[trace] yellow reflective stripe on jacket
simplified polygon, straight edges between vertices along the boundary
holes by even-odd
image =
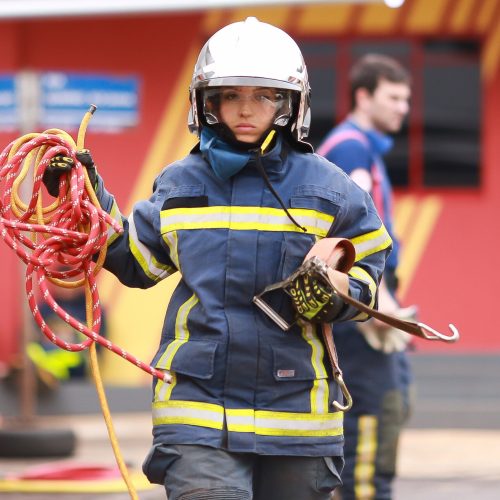
[[[168,401],[164,402],[157,402],[153,403],[153,425],[172,424],[194,425],[222,430],[224,421],[224,410],[222,406],[212,404],[187,401]]]
[[[369,255],[385,249],[391,246],[392,240],[383,224],[381,227],[375,231],[369,232],[351,239],[356,251],[356,262],[361,260]]]
[[[178,254],[178,236],[176,231],[172,231],[162,235],[162,236],[170,251],[170,258],[178,270],[181,271],[179,259]]]
[[[178,310],[176,318],[175,329],[175,339],[169,344],[157,363],[156,366],[166,370],[170,370],[175,355],[181,346],[189,341],[189,331],[187,325],[187,321],[189,313],[192,309],[199,301],[197,297],[193,294]],[[171,384],[164,383],[163,381],[158,381],[155,388],[155,401],[164,401],[169,398],[174,386],[174,380],[172,380]]]
[[[250,410],[226,409],[226,418],[228,431],[233,432],[251,432],[258,435],[279,436],[295,436],[300,437],[315,436],[319,437],[324,436],[334,436],[341,435],[343,431],[343,416],[342,412],[336,412],[327,414],[323,413],[305,413],[281,412],[258,410]]]
[[[226,409],[225,414],[228,431],[233,432],[254,433],[258,435],[279,436],[289,436],[306,437],[311,436],[322,437],[343,435],[343,412],[337,412],[325,414],[309,413],[280,412],[246,409]],[[224,421],[224,408],[219,405],[187,401],[153,402],[153,425],[164,425],[173,424],[194,425],[222,430]]]
[[[367,283],[371,293],[371,299],[369,307],[373,308],[375,304],[377,287],[375,282],[368,272],[362,268],[358,266],[354,266],[349,270],[348,274],[353,277]],[[367,318],[369,316],[365,313],[361,312],[352,319],[354,320],[362,320]]]
[[[117,204],[115,200],[113,200],[113,204],[109,214],[119,225],[123,229],[123,223],[120,211]],[[109,226],[107,233],[107,246],[111,245],[115,239],[120,235],[115,231],[112,226]]]
[[[270,231],[280,231],[303,232],[289,218],[284,210],[280,209],[254,206],[214,206],[210,207],[180,208],[161,211],[161,234],[175,230],[204,229],[220,229]],[[289,209],[290,213],[308,232],[322,237],[326,236],[334,220],[333,216],[310,209]]]
[[[129,243],[131,251],[133,255],[146,275],[153,281],[160,281],[176,271],[175,269],[168,265],[159,262],[145,245],[141,243],[138,237],[133,214],[129,218]]]
[[[303,338],[311,346],[311,364],[314,370],[315,376],[310,395],[311,413],[328,413],[329,397],[328,375],[325,366],[323,362],[324,350],[322,342],[316,334],[315,327],[309,323],[305,323],[302,327],[301,332]]]
[[[177,383],[177,377],[175,372],[171,372],[168,370],[163,370],[172,377],[170,383],[165,382],[161,379],[157,379],[154,391],[154,395],[155,401],[162,401],[164,402],[169,400],[171,396],[173,390]]]

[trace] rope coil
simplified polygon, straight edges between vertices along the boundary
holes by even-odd
[[[101,308],[96,280],[105,258],[108,225],[121,234],[122,228],[101,208],[85,168],[76,157],[77,151],[83,149],[84,138],[89,119],[96,108],[92,105],[83,119],[79,129],[77,143],[64,131],[57,129],[50,129],[40,134],[27,134],[11,142],[0,154],[0,235],[26,265],[25,288],[29,306],[37,324],[48,339],[60,348],[70,351],[80,351],[88,349],[93,378],[116,461],[132,500],[138,500],[137,494],[120,451],[106,398],[98,364],[95,343],[101,345],[150,374],[166,382],[171,383],[171,376],[144,363],[99,334],[101,323]],[[59,197],[47,206],[43,205],[42,177],[52,158],[59,154],[73,159],[74,166],[69,173],[60,177]],[[48,287],[49,282],[65,288],[84,286],[86,303],[86,326],[70,315],[55,300]],[[87,339],[79,343],[70,343],[59,338],[49,327],[42,316],[36,300],[35,285],[39,291],[39,295],[59,317]],[[29,202],[25,203],[19,193],[26,187],[32,190]],[[92,259],[97,253],[98,257],[95,264]]]
[[[63,130],[51,129],[40,134],[28,134],[10,143],[0,154],[0,234],[5,241],[27,265],[25,287],[29,305],[36,322],[46,337],[60,348],[71,351],[82,351],[96,342],[148,373],[166,382],[172,381],[169,374],[158,370],[141,361],[99,334],[101,323],[101,309],[96,281],[96,276],[102,266],[105,256],[108,225],[118,232],[122,232],[121,227],[99,205],[85,169],[76,157],[77,147],[72,138]],[[91,319],[86,326],[66,312],[55,300],[48,287],[48,282],[67,288],[86,285],[90,291]],[[59,154],[72,158],[75,166],[68,175],[61,175],[59,198],[47,206],[43,206],[42,177],[51,159]],[[58,316],[75,330],[89,338],[79,343],[70,343],[59,338],[46,323],[36,302],[35,286],[40,292],[40,296]],[[33,169],[31,198],[26,205],[19,194],[21,186]],[[91,257],[98,252],[99,256],[95,265]],[[69,270],[60,270],[62,264]]]

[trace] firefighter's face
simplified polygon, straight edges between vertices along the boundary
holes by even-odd
[[[394,133],[399,131],[402,125],[404,119],[408,113],[411,93],[409,85],[405,83],[395,83],[381,78],[378,84],[372,95],[367,95],[366,110],[371,121],[375,129],[385,133]]]
[[[280,95],[275,89],[260,87],[224,87],[221,89],[220,110],[221,121],[226,124],[233,133],[238,141],[246,143],[254,143],[259,141],[264,133],[270,128],[273,123],[277,108],[277,104],[280,99]]]

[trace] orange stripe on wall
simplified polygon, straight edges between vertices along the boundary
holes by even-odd
[[[397,199],[394,205],[394,211],[393,215],[394,221],[394,232],[399,240],[404,241],[411,226],[415,218],[415,212],[417,208],[417,201],[415,196],[411,195],[405,195],[397,198]]]
[[[497,28],[495,29],[491,29],[489,35],[486,39],[483,48],[481,69],[482,71],[482,76],[487,82],[494,78],[495,75],[498,70],[500,62],[500,8],[499,8],[496,16],[496,21],[492,26]]]
[[[140,359],[147,362],[152,356],[160,334],[167,304],[179,279],[179,272],[152,288],[145,290],[123,287],[110,272],[102,276],[99,288],[105,303],[112,304],[108,314],[112,340],[127,351],[132,352]],[[186,120],[188,109],[188,89],[196,56],[200,48],[198,40],[193,40],[193,45],[187,53],[179,72],[177,81],[173,90],[167,101],[160,121],[154,135],[138,180],[131,193],[127,214],[131,211],[134,203],[149,196],[154,178],[164,166],[185,155],[196,141],[195,137],[189,133]],[[148,381],[149,376],[129,363],[125,363],[121,358],[106,351],[104,355],[105,360],[103,374],[106,382],[118,385],[137,385]]]
[[[465,31],[470,24],[470,21],[472,17],[472,10],[475,4],[474,0],[457,0],[454,4],[449,22],[449,28],[452,33],[457,33]]]
[[[209,35],[210,36],[223,26],[227,24],[226,22],[227,18],[227,11],[218,9],[214,9],[208,11],[203,17],[202,25],[201,29],[202,33],[207,34],[207,39]]]
[[[479,32],[483,33],[490,27],[491,23],[494,19],[494,15],[496,7],[498,6],[499,0],[483,0],[480,4],[476,20],[476,27]],[[497,24],[497,30],[499,29]]]
[[[416,0],[409,5],[409,13],[406,22],[406,29],[411,33],[436,33],[442,24],[444,15],[447,10],[448,0]]]
[[[371,4],[363,6],[362,10],[356,26],[357,30],[362,33],[388,33],[396,28],[399,15],[398,9],[393,9],[381,4]]]
[[[231,23],[243,21],[248,17],[255,17],[261,21],[272,24],[285,30],[291,16],[292,8],[288,6],[280,6],[277,7],[243,8],[237,9],[215,9],[207,11],[202,24],[202,32],[206,34],[207,39],[217,31],[223,27]]]
[[[270,23],[283,29],[286,25],[291,10],[289,6],[281,6],[277,7],[243,8],[234,9],[228,23],[242,21],[249,17],[256,17],[261,21]]]
[[[343,4],[341,5],[319,5],[304,7],[301,12],[298,20],[295,24],[301,34],[315,34],[319,33],[338,34],[345,33],[350,25],[351,18],[354,11],[354,6]]]
[[[400,261],[398,268],[398,275],[400,283],[398,294],[399,298],[403,300],[407,292],[434,230],[440,215],[443,203],[440,197],[434,196],[428,196],[421,199],[413,218],[411,228],[409,227],[401,246]]]

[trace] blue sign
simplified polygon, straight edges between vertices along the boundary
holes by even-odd
[[[15,80],[14,75],[4,74],[0,76],[0,130],[5,131],[10,131],[18,128],[19,119],[17,107],[17,98]]]
[[[60,128],[65,130],[73,128],[78,128],[85,113],[93,103],[98,108],[89,124],[89,129],[113,132],[137,125],[139,120],[138,115],[139,83],[137,77],[118,77],[103,75],[92,75],[80,73],[47,72],[40,75],[40,105],[39,124],[45,128]]]

